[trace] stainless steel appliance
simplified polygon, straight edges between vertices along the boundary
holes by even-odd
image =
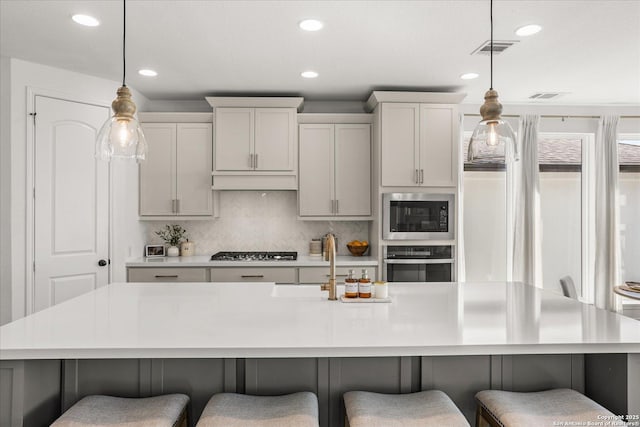
[[[211,256],[211,261],[293,261],[297,259],[297,252],[237,252],[221,251]]]
[[[449,282],[454,281],[454,268],[453,247],[448,245],[441,246],[387,246],[385,249],[385,257],[384,261],[386,276],[386,280],[390,282]]]
[[[383,193],[383,239],[392,240],[454,240],[454,194],[400,193]]]

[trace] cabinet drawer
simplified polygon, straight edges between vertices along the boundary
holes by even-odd
[[[265,282],[288,283],[296,283],[296,273],[295,268],[283,268],[279,267],[265,268],[258,267],[258,268],[249,267],[241,268],[230,268],[221,267],[210,269],[211,282]]]
[[[170,268],[128,268],[127,272],[128,276],[128,282],[206,282],[207,280],[205,268]]]
[[[299,283],[312,283],[314,284],[327,282],[329,275],[329,268],[328,267],[301,267],[299,270]],[[347,276],[350,269],[354,270],[356,278],[360,278],[363,268],[366,268],[369,276],[372,280],[376,280],[376,267],[369,266],[365,267],[361,266],[341,266],[336,268],[336,279],[341,283]]]

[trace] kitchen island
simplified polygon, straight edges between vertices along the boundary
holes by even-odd
[[[583,392],[616,413],[640,413],[640,322],[519,283],[390,283],[391,303],[345,303],[328,301],[317,286],[279,286],[268,283],[129,283],[113,284],[0,327],[0,355],[4,387],[10,378],[10,400],[1,403],[26,425],[44,424],[84,395],[96,393],[141,396],[183,391],[191,396],[191,422],[196,420],[209,396],[217,392],[231,391],[255,394],[277,394],[309,389],[319,396],[321,425],[341,425],[343,417],[341,393],[355,389],[399,393],[438,388],[448,393],[470,420],[474,411],[473,394],[487,388],[522,391],[568,386]]]

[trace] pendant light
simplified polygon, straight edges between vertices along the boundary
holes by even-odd
[[[498,93],[493,87],[493,0],[490,0],[490,20],[491,28],[490,51],[490,88],[484,95],[485,103],[480,107],[480,112],[482,119],[478,124],[475,129],[470,140],[468,151],[468,161],[472,161],[483,156],[482,152],[496,153],[502,151],[501,155],[512,160],[517,161],[518,157],[516,141],[514,133],[509,123],[501,118],[502,106],[498,100]],[[484,144],[489,147],[484,148]]]
[[[122,48],[123,60],[123,74],[122,85],[117,91],[117,98],[112,102],[113,116],[105,122],[98,134],[96,145],[96,157],[102,160],[109,161],[113,158],[134,159],[140,162],[146,158],[147,144],[141,127],[135,116],[136,106],[131,97],[131,93],[125,82],[126,70],[126,0],[123,0],[123,44]]]

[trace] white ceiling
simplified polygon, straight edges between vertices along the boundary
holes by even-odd
[[[365,100],[372,90],[409,90],[460,91],[468,93],[465,103],[478,103],[489,86],[489,57],[470,54],[489,38],[489,0],[432,1],[256,1],[127,0],[127,83],[151,99],[200,99],[207,95],[302,95],[308,100]],[[550,104],[640,104],[640,1],[591,0],[494,0],[494,39],[520,42],[494,58],[494,87],[499,91],[502,103],[525,103],[536,91],[569,92],[555,100],[536,102]],[[122,1],[116,0],[0,0],[0,54],[115,80],[121,80]],[[91,29],[74,24],[70,18],[75,13],[93,14],[103,25]],[[324,30],[314,33],[301,31],[296,24],[305,18],[316,18],[325,22]],[[530,22],[543,25],[543,32],[529,37],[516,37],[514,29]],[[156,78],[142,78],[136,71],[146,66],[160,72]],[[310,68],[321,74],[316,80],[301,79],[300,72]],[[459,75],[473,70],[481,75],[473,81],[461,81]]]

